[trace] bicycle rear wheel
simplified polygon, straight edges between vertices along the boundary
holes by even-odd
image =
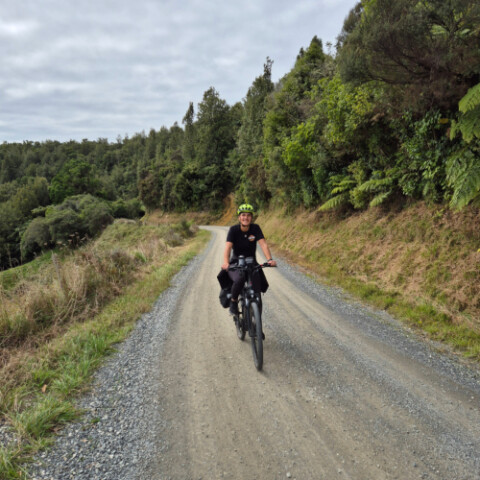
[[[262,327],[262,323],[260,311],[257,303],[253,301],[250,305],[250,319],[252,331],[251,332],[252,352],[255,366],[257,370],[261,370],[263,366],[263,346]]]

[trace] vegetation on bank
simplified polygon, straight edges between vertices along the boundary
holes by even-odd
[[[167,288],[172,275],[202,248],[208,238],[206,232],[197,233],[188,221],[170,225],[154,222],[142,224],[131,221],[119,221],[109,226],[97,240],[73,252],[67,249],[44,255],[26,265],[0,273],[0,339],[1,345],[0,370],[0,478],[11,479],[26,478],[25,467],[33,454],[50,443],[55,430],[80,414],[74,405],[74,398],[87,387],[92,374],[115,345],[126,337],[141,314],[150,310],[161,291]]]
[[[415,203],[399,210],[377,208],[344,217],[330,213],[300,210],[294,215],[286,215],[280,210],[271,210],[260,216],[259,221],[274,250],[282,253],[325,283],[340,286],[355,296],[378,308],[386,310],[419,332],[452,347],[457,352],[476,361],[480,361],[480,248],[480,212],[476,209],[468,208],[459,213],[444,207]]]

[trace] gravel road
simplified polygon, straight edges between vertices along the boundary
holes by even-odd
[[[271,287],[264,297],[264,367],[261,373],[254,368],[249,341],[238,341],[232,319],[219,303],[216,275],[221,262],[226,230],[221,227],[206,227],[213,235],[204,253],[196,258],[175,277],[172,287],[161,295],[152,311],[142,317],[134,331],[98,373],[90,393],[78,402],[86,412],[80,421],[65,428],[53,448],[37,457],[31,469],[31,478],[63,480],[198,479],[351,479],[356,480],[399,479],[480,480],[480,370],[468,367],[417,338],[388,315],[363,306],[334,289],[321,286],[284,262],[266,272]]]

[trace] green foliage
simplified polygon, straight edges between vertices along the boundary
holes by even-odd
[[[403,125],[398,124],[399,128],[401,144],[397,156],[396,166],[399,171],[399,186],[404,195],[415,198],[423,198],[429,201],[437,202],[443,200],[445,192],[445,164],[452,147],[447,138],[445,124],[441,123],[441,114],[437,111],[428,111],[420,120],[414,121],[410,113],[406,113],[403,118]]]
[[[230,151],[235,147],[235,140],[239,126],[239,118],[242,113],[240,106],[229,107],[225,100],[221,99],[217,91],[212,87],[204,93],[203,99],[198,106],[197,120],[195,124],[195,159],[186,162],[181,171],[171,183],[173,186],[172,193],[175,198],[175,208],[180,210],[195,209],[215,209],[221,207],[223,199],[232,187],[231,181],[227,174],[226,161]]]
[[[452,127],[450,135],[452,139],[460,132],[462,137],[466,142],[470,142],[475,139],[480,139],[480,84],[477,85],[468,90],[467,94],[460,100],[459,105],[460,114],[457,122],[452,122]]]
[[[395,176],[390,172],[377,171],[372,173],[372,177],[354,189],[351,194],[353,201],[354,208],[361,208],[365,206],[363,202],[358,200],[359,195],[366,194],[370,198],[369,205],[371,207],[379,206],[383,203],[393,194],[394,190]]]
[[[44,217],[39,217],[32,220],[22,236],[20,246],[23,258],[26,258],[35,252],[39,252],[49,247],[51,243],[51,236],[48,224]]]
[[[128,199],[130,200],[118,199],[111,203],[111,213],[114,218],[136,219],[142,216],[145,211],[144,207],[138,199]]]
[[[362,3],[362,8],[347,18],[349,23],[345,26],[339,58],[339,65],[343,80],[357,83],[375,79],[397,87],[392,92],[396,108],[408,108],[419,112],[433,107],[451,110],[470,86],[478,81],[480,53],[478,46],[480,35],[480,6],[476,0],[432,0],[419,2],[408,0],[376,0]]]
[[[328,75],[329,71],[325,67],[327,56],[324,54],[321,41],[314,36],[307,50],[301,49],[293,69],[281,79],[274,93],[269,99],[267,104],[268,110],[265,116],[264,125],[264,138],[263,147],[265,162],[265,169],[267,180],[266,184],[275,200],[286,203],[291,206],[300,205],[305,201],[310,205],[316,201],[318,197],[316,185],[310,165],[318,150],[316,143],[316,136],[319,130],[316,120],[308,121],[313,111],[314,101],[311,94],[312,89],[320,79]]]
[[[266,171],[262,160],[263,154],[263,124],[267,110],[267,104],[268,96],[272,93],[274,86],[271,80],[271,71],[273,62],[267,56],[263,74],[255,79],[248,91],[243,104],[243,113],[236,143],[236,148],[229,158],[229,167],[233,183],[236,187],[238,197],[248,200],[255,199],[257,204],[265,203],[270,197],[266,183]]]
[[[351,175],[333,175],[330,179],[330,183],[332,187],[330,194],[331,198],[322,204],[319,208],[320,211],[324,211],[348,205],[350,202],[350,191],[353,189],[357,182],[355,180]]]
[[[96,178],[93,166],[83,158],[79,157],[69,160],[61,169],[57,175],[53,178],[49,190],[50,196],[54,204],[59,204],[66,198],[73,195],[90,193],[95,194],[99,188],[99,183]]]
[[[44,216],[33,219],[28,225],[21,238],[20,245],[22,257],[28,259],[39,252],[53,247],[57,245],[73,247],[78,245],[86,237],[93,237],[97,235],[108,225],[113,222],[113,218],[110,207],[106,202],[91,195],[80,195],[67,198],[62,204],[48,207]]]
[[[480,164],[479,160],[480,152],[480,143],[478,140],[452,153],[447,162],[446,169],[446,178],[448,186],[452,189],[452,193],[450,202],[450,206],[457,209],[461,209],[470,203],[475,202],[480,205]]]

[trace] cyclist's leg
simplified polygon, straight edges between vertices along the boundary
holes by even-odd
[[[244,283],[244,277],[243,272],[235,270],[231,271],[228,271],[229,276],[233,282],[231,290],[231,296],[230,313],[233,315],[238,315],[238,297],[243,287]]]
[[[239,295],[243,287],[245,281],[243,272],[236,270],[232,270],[234,271],[228,271],[228,274],[231,279],[233,283],[231,289],[232,298],[236,300],[238,299],[238,295]]]

